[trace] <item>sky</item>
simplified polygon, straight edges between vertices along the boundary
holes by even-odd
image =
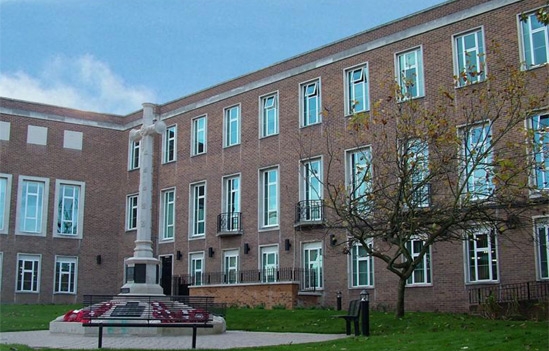
[[[443,2],[442,0],[171,0],[0,0],[0,96],[99,112],[125,115],[140,109],[143,102],[165,103],[319,47]]]

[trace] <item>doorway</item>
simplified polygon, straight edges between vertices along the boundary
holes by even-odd
[[[173,255],[167,255],[165,256],[160,256],[161,264],[161,275],[160,284],[163,289],[163,293],[168,296],[172,294],[172,271]]]

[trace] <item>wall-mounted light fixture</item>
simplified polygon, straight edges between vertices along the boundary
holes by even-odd
[[[176,258],[177,260],[181,260],[183,255],[182,254],[182,253],[179,249],[176,254]]]
[[[337,239],[335,235],[334,234],[330,234],[329,237],[330,244],[331,246],[335,246],[337,243]]]
[[[288,239],[286,239],[285,242],[285,251],[289,251],[291,246],[290,240]]]
[[[248,243],[245,243],[244,246],[244,254],[248,254],[250,250],[250,247]]]
[[[99,266],[102,262],[102,257],[101,255],[97,255],[96,258],[96,262]]]
[[[214,251],[212,247],[209,247],[208,252],[208,257],[210,257],[210,258],[214,256]]]

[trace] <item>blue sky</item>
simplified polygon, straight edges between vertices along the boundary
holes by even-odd
[[[437,0],[234,0],[0,0],[0,96],[8,97],[101,112],[127,114],[140,108],[142,102],[164,103],[376,26],[443,2]]]

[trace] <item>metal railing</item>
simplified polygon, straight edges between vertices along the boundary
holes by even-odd
[[[322,222],[324,219],[324,205],[323,200],[304,200],[296,203],[295,214],[295,224],[304,224],[312,222]]]
[[[174,286],[178,286],[182,289],[192,286],[226,285],[237,284],[265,284],[283,282],[294,282],[299,283],[301,291],[316,291],[319,287],[318,282],[322,280],[319,279],[321,272],[318,270],[298,268],[269,268],[262,270],[239,270],[228,272],[205,272],[195,275],[186,274],[173,277],[174,281]]]
[[[231,233],[240,234],[242,231],[242,222],[241,224],[242,216],[242,212],[230,212],[226,213],[222,213],[218,215],[217,220],[217,233]]]
[[[527,301],[533,301],[548,297],[549,295],[549,281],[534,281],[530,282],[519,283],[509,284],[468,288],[469,302],[472,305],[478,305],[484,303],[489,298],[495,299],[495,302],[501,303]]]

